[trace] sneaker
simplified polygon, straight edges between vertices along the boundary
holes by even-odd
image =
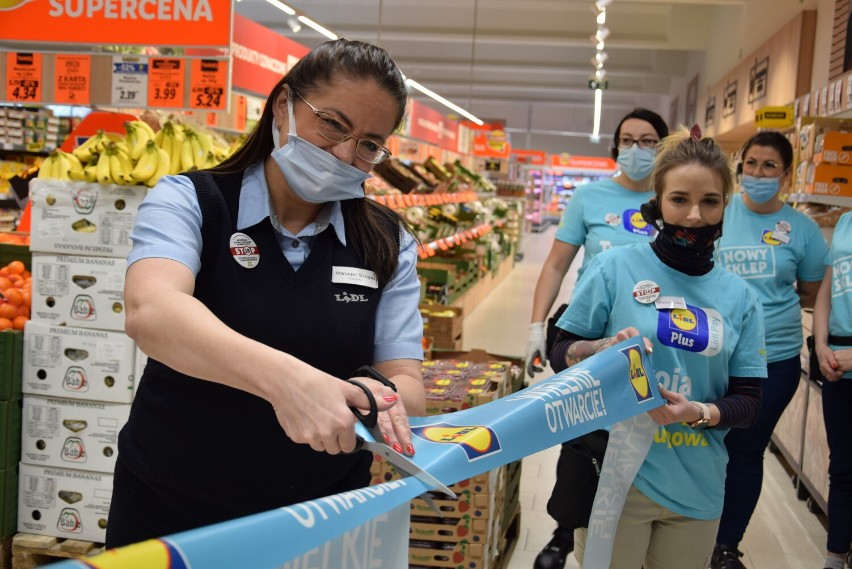
[[[746,569],[745,565],[738,559],[744,555],[735,547],[721,544],[716,544],[711,557],[710,569]]]
[[[559,534],[557,529],[550,541],[537,556],[534,562],[533,569],[563,569],[565,565],[567,556],[574,548],[573,536],[569,538]]]

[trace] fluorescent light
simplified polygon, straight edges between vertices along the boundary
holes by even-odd
[[[594,36],[595,39],[601,41],[605,40],[609,37],[610,33],[609,29],[605,27],[600,27],[597,31]]]
[[[406,83],[428,96],[432,98],[447,107],[453,110],[467,118],[476,124],[481,126],[485,122],[460,107],[434,92],[430,90],[411,78],[407,78]]]
[[[270,4],[274,6],[289,15],[295,15],[296,11],[285,4],[277,0],[265,0]]]
[[[298,20],[294,18],[288,18],[287,21],[288,26],[289,26],[293,33],[298,33],[302,28],[302,27]]]
[[[592,137],[599,137],[600,127],[601,110],[602,98],[602,89],[595,89],[595,93],[594,116]]]
[[[338,36],[329,30],[305,16],[298,16],[298,20],[304,24],[330,39],[334,40],[338,39]]]
[[[602,9],[599,13],[596,18],[596,23],[600,25],[601,25],[605,24],[606,20],[606,10]]]
[[[595,54],[593,61],[597,64],[602,64],[608,59],[608,55],[606,52],[600,51]]]

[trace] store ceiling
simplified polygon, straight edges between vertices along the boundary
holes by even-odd
[[[591,37],[597,29],[594,0],[288,0],[288,4],[342,36],[378,44],[389,51],[405,74],[485,120],[504,120],[514,146],[580,154],[606,154],[606,146],[589,144],[588,135],[592,130],[593,93],[587,86],[593,72],[591,60],[596,52]],[[715,21],[722,9],[724,16],[738,17],[748,0],[612,0],[608,8],[606,26],[611,31],[605,50],[609,56],[605,66],[610,89],[605,91],[601,135],[611,134],[621,116],[637,105],[651,108],[667,118],[670,94],[675,83],[688,79],[690,56],[705,51],[711,42],[709,22]],[[311,48],[326,38],[306,27],[294,34],[287,24],[287,16],[265,0],[241,0],[236,3],[236,12]],[[425,97],[421,100],[443,111],[438,104]]]

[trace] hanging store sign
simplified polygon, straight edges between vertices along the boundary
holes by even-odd
[[[412,101],[408,122],[408,131],[405,135],[440,147],[455,152],[459,151],[459,122],[449,118],[428,106],[417,101]]]
[[[190,70],[190,95],[189,108],[210,111],[221,110],[226,110],[228,106],[228,65],[226,60],[195,59],[191,61]]]
[[[7,0],[2,11],[3,39],[9,41],[43,43],[65,43],[101,45],[190,46],[229,47],[231,36],[232,0]]]
[[[551,166],[564,169],[595,172],[614,172],[617,168],[615,161],[610,158],[590,156],[579,156],[563,154],[561,155],[551,155]]]
[[[508,159],[510,155],[511,146],[502,125],[491,125],[487,124],[479,127],[472,128],[474,134],[472,151],[473,155],[479,157]]]
[[[547,155],[545,151],[537,150],[531,150],[511,149],[511,156],[517,163],[527,165],[545,165],[547,161]]]
[[[310,51],[310,49],[242,16],[235,14],[232,47],[233,72],[232,80],[233,88],[265,96],[270,92],[277,83],[298,60]]]
[[[6,57],[6,100],[19,103],[30,103],[41,102],[43,85],[42,72],[42,55],[37,53],[31,53],[9,52]]]

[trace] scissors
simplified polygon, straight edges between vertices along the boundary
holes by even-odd
[[[368,450],[380,455],[402,472],[407,475],[415,477],[431,488],[435,489],[454,499],[457,498],[456,494],[436,478],[407,458],[382,442],[384,436],[378,425],[378,412],[375,398],[370,390],[362,382],[349,378],[347,382],[361,389],[365,394],[369,403],[369,412],[365,414],[361,413],[357,408],[349,406],[351,410],[375,441],[371,441],[356,433],[356,446],[352,453],[361,450]],[[359,368],[352,373],[350,377],[370,377],[390,387],[396,392],[396,386],[373,367],[367,365]],[[423,498],[429,503],[428,495],[423,494]],[[432,508],[438,510],[432,503]]]

